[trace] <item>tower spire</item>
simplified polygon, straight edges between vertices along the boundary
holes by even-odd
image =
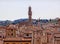
[[[32,15],[31,6],[29,6],[28,11],[29,21],[30,23],[32,19]]]

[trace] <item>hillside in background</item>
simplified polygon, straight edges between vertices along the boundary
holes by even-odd
[[[0,21],[0,26],[5,26],[11,24],[15,24],[23,22],[28,21],[28,19],[19,19],[12,21],[8,20],[4,21]],[[40,19],[40,21],[38,22],[43,23],[57,23],[57,20],[55,19],[49,19],[51,20],[44,19]],[[32,23],[35,24],[37,24],[38,20],[36,19],[32,19]]]

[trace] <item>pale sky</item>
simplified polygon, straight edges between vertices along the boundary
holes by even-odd
[[[40,17],[42,19],[51,19],[49,18],[53,19],[57,17],[60,17],[60,0],[0,0],[0,20],[12,20],[24,18],[28,18],[28,7],[31,6],[32,8],[32,18],[36,19],[34,18],[38,19]]]

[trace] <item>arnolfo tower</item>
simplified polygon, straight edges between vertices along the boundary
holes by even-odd
[[[31,6],[29,6],[28,10],[29,22],[33,21],[32,20],[32,15]]]

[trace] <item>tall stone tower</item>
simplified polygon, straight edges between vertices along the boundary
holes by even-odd
[[[32,20],[32,15],[31,6],[29,6],[28,10],[29,22],[33,21]]]

